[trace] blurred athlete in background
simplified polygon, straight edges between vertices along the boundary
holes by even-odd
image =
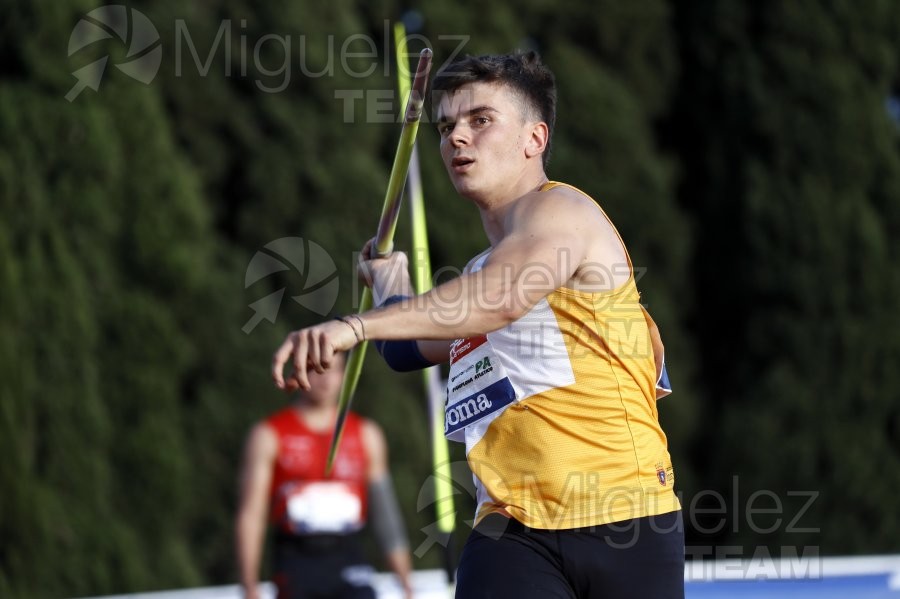
[[[267,524],[274,528],[273,580],[278,588],[278,599],[368,599],[376,596],[369,582],[374,571],[364,558],[360,534],[367,521],[371,524],[389,567],[397,575],[406,599],[412,598],[410,582],[411,560],[403,521],[398,507],[388,469],[387,448],[382,430],[376,423],[351,413],[348,418],[332,473],[325,477],[325,464],[335,420],[336,407],[342,380],[344,357],[337,355],[335,367],[310,377],[311,389],[299,393],[293,404],[254,426],[247,440],[240,482],[240,500],[236,520],[236,544],[240,581],[247,599],[257,599],[259,575]]]

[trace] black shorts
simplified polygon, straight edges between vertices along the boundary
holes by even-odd
[[[684,599],[684,539],[681,511],[671,513],[592,527],[554,531],[531,529],[516,521],[497,514],[488,515],[479,523],[466,542],[458,568],[456,598],[461,599],[627,599]]]
[[[345,535],[290,536],[281,534],[275,538],[273,580],[278,588],[277,599],[375,599],[376,595],[370,583],[374,570],[365,560],[360,540],[357,534]]]

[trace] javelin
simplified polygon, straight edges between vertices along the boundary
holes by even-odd
[[[428,75],[431,67],[432,52],[428,47],[421,51],[414,81],[408,98],[403,125],[388,183],[372,253],[377,257],[387,257],[391,252],[404,186],[419,124],[423,110]],[[368,341],[364,341],[351,351],[347,362],[346,371],[339,396],[338,411],[326,465],[326,474],[331,472],[334,460],[341,438],[345,422],[360,375]],[[368,287],[363,290],[358,313],[362,313],[372,308],[373,300],[371,291]]]
[[[437,529],[447,542],[444,547],[445,565],[448,581],[452,588],[455,578],[455,570],[452,543],[452,536],[455,526],[455,511],[448,445],[444,432],[444,418],[439,367],[433,366],[422,371],[424,387],[428,399],[433,467],[433,475]],[[414,146],[408,174],[407,187],[412,225],[413,269],[413,283],[417,296],[426,292],[431,288],[432,273],[429,255],[423,191],[417,150]],[[398,85],[401,97],[408,94],[410,83],[406,73],[408,69],[406,30],[403,21],[394,24],[394,34],[398,68]]]

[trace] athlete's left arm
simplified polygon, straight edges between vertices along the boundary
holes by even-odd
[[[390,569],[396,574],[403,589],[405,598],[410,599],[412,595],[411,576],[412,564],[405,526],[394,490],[388,466],[387,445],[381,428],[375,422],[364,420],[362,434],[368,460],[368,477],[369,521]]]

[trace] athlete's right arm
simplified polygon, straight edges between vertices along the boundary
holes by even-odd
[[[272,480],[272,471],[277,453],[277,435],[266,423],[260,423],[253,428],[246,442],[240,478],[240,488],[239,505],[235,522],[235,541],[240,581],[246,599],[258,599],[259,595],[258,587],[260,567],[268,515],[269,488]]]

